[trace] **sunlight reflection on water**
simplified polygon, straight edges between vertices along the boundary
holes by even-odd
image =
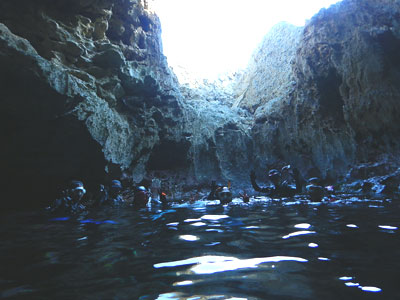
[[[312,226],[310,224],[306,223],[300,223],[302,224],[298,224],[294,225],[295,228],[304,229],[308,229]]]
[[[186,241],[195,241],[199,240],[199,237],[192,235],[180,235],[179,238]]]
[[[154,268],[173,267],[185,265],[195,265],[190,270],[196,274],[211,274],[219,272],[230,271],[239,269],[250,268],[255,268],[259,265],[265,263],[269,263],[273,262],[276,263],[286,261],[303,262],[307,262],[308,260],[301,258],[297,257],[279,256],[260,258],[244,259],[239,259],[234,257],[216,256],[204,256],[200,257],[196,257],[188,259],[177,261],[162,263],[154,264]]]
[[[16,297],[27,294],[27,299],[39,298],[64,299],[191,299],[265,299],[360,299],[372,296],[382,299],[397,299],[398,291],[396,280],[400,266],[398,257],[400,208],[397,204],[381,210],[371,209],[367,202],[358,201],[356,205],[330,203],[323,205],[293,205],[285,206],[275,201],[257,202],[255,206],[242,206],[232,205],[197,208],[185,207],[170,211],[142,211],[109,209],[83,216],[73,216],[69,217],[46,215],[43,220],[35,214],[17,214],[1,220],[0,232],[5,237],[0,244],[0,299],[6,293],[16,293]],[[109,224],[103,220],[116,220]]]
[[[214,221],[222,219],[229,218],[229,216],[225,215],[205,215],[201,217],[201,219],[206,220],[210,220]]]
[[[301,235],[314,234],[317,232],[313,231],[296,231],[298,232],[294,232],[289,234],[282,237],[283,239],[287,239],[293,237]]]

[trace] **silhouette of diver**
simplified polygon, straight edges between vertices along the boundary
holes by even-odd
[[[251,170],[250,177],[251,183],[255,191],[266,193],[270,197],[275,197],[279,198],[284,197],[291,197],[301,192],[302,190],[302,181],[300,180],[300,176],[299,171],[295,168],[291,168],[289,165],[282,168],[281,172],[275,169],[271,169],[268,173],[269,180],[271,181],[273,185],[265,187],[261,187],[256,183],[256,179],[255,172]],[[287,180],[283,180],[282,175],[283,172],[289,172],[291,169],[291,172],[295,181],[295,186],[291,185]]]

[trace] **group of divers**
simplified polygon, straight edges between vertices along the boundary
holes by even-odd
[[[83,182],[78,180],[71,180],[68,185],[60,197],[53,202],[47,209],[52,212],[59,211],[64,211],[77,212],[85,210],[90,207],[97,207],[110,205],[113,206],[126,203],[137,209],[149,207],[149,204],[154,203],[167,207],[171,200],[167,200],[167,193],[162,190],[160,179],[153,190],[150,186],[139,185],[133,188],[133,192],[128,197],[122,195],[123,187],[120,181],[115,179],[111,181],[109,186],[100,185],[100,189],[97,192],[92,201],[81,201],[86,192]],[[289,165],[283,167],[280,171],[276,169],[272,169],[268,171],[268,178],[271,184],[267,186],[261,187],[256,183],[256,176],[254,170],[250,174],[250,181],[254,190],[261,193],[267,197],[274,198],[288,198],[305,193],[308,199],[314,202],[319,202],[326,199],[335,199],[335,191],[332,185],[325,186],[321,184],[321,180],[316,177],[309,178],[307,181],[302,178],[298,170]],[[229,185],[225,186],[212,181],[209,194],[201,200],[219,200],[221,205],[229,204],[234,199]],[[244,203],[248,203],[251,197],[245,192],[238,194]]]

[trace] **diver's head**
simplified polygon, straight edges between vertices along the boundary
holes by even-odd
[[[120,193],[122,189],[122,185],[120,181],[118,180],[112,180],[111,183],[110,188],[110,192],[111,196],[115,196],[119,194]]]
[[[272,183],[275,184],[279,184],[281,181],[281,174],[278,170],[274,169],[272,169],[268,172],[268,176]]]
[[[140,186],[135,189],[134,198],[134,204],[137,206],[142,207],[146,206],[147,203],[149,199],[149,194],[147,190],[144,186]]]
[[[311,185],[320,185],[320,179],[317,177],[313,177],[308,179],[308,184]]]
[[[222,187],[220,191],[218,192],[218,196],[221,202],[221,203],[225,204],[230,202],[232,199],[232,194],[230,190],[226,187]]]
[[[73,201],[78,202],[80,201],[86,192],[86,191],[83,185],[83,182],[76,180],[72,180],[69,184],[69,195]]]

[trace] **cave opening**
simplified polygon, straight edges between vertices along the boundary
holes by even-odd
[[[173,69],[181,83],[191,83],[192,78],[205,79],[217,79],[227,73],[233,73],[246,67],[253,52],[271,27],[280,22],[284,21],[297,26],[304,26],[305,22],[320,10],[340,1],[338,0],[320,0],[298,1],[288,0],[276,1],[254,0],[243,1],[221,0],[217,1],[211,0],[195,0],[191,1],[183,0],[152,0],[149,4],[160,19],[162,28],[163,49],[169,64]]]
[[[189,152],[190,143],[186,141],[182,141],[178,142],[173,141],[165,140],[158,145],[154,148],[148,162],[147,167],[149,171],[160,170],[175,170],[179,169],[188,168],[190,163],[187,156],[188,150]]]
[[[4,85],[2,92],[3,108],[0,114],[0,138],[3,145],[0,149],[0,161],[5,179],[1,181],[2,200],[0,198],[0,207],[6,209],[20,208],[25,209],[45,206],[57,197],[68,181],[74,179],[83,180],[86,185],[90,186],[103,180],[106,175],[104,168],[106,164],[101,146],[92,138],[84,123],[64,113],[71,103],[80,99],[68,99],[51,89],[38,78],[27,72],[19,74],[10,69],[6,77],[4,73],[0,78]],[[3,64],[5,69],[9,65]]]

